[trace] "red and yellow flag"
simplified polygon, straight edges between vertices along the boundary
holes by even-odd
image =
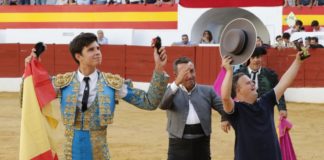
[[[94,5],[90,6],[86,5],[72,5],[52,6],[43,5],[39,6],[0,6],[0,28],[118,28],[141,29],[177,29],[178,13],[177,5],[164,5],[160,6],[150,5]]]
[[[284,31],[289,28],[289,27],[286,21],[289,14],[292,13],[296,16],[295,17],[303,22],[303,26],[305,27],[305,31],[312,31],[311,24],[312,21],[314,20],[318,20],[319,24],[324,24],[324,16],[323,7],[319,6],[320,7],[311,7],[313,8],[308,7],[304,7],[300,8],[296,7],[285,7],[283,10],[283,14],[282,21],[283,27],[282,25],[283,31]]]
[[[56,97],[55,91],[51,83],[49,75],[39,62],[38,60],[34,59],[27,66],[24,74],[22,102],[22,115],[21,122],[20,145],[20,160],[53,160],[58,159],[55,151],[57,147],[51,136],[51,131],[57,127],[58,123],[58,118],[52,115],[53,109],[51,103]]]

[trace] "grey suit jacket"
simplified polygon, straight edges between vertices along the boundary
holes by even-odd
[[[167,119],[168,117],[167,125],[167,129],[170,138],[182,138],[185,125],[189,110],[189,98],[200,120],[201,125],[206,136],[209,136],[211,133],[211,110],[212,108],[219,112],[222,116],[224,113],[223,108],[220,97],[217,96],[211,86],[197,85],[193,90],[190,95],[184,91],[180,88],[174,93],[169,86],[161,102],[159,107],[164,110],[167,110]]]

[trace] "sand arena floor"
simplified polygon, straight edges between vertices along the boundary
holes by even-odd
[[[167,146],[168,138],[166,130],[166,116],[165,112],[161,110],[151,111],[146,111],[140,110],[123,102],[117,108],[115,114],[114,124],[109,126],[107,136],[111,155],[114,160],[165,160],[167,156]],[[290,133],[298,160],[324,160],[324,105],[288,103],[289,115],[289,119],[294,125],[294,129]],[[19,159],[19,143],[20,125],[21,109],[18,104],[18,93],[0,93],[0,160],[14,160]],[[215,111],[213,114],[213,130],[211,144],[212,160],[232,160],[234,147],[234,134],[232,130],[229,134],[223,133],[220,129],[219,116]],[[62,156],[62,147],[59,153]],[[277,112],[275,118],[278,122]]]

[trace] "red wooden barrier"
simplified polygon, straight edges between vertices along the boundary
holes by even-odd
[[[125,44],[124,46],[112,45],[102,45],[101,48],[102,54],[102,58],[103,56],[101,67],[100,65],[99,69],[105,72],[110,72],[112,73],[122,75],[120,76],[125,77],[125,68],[126,48]]]
[[[55,47],[55,51],[54,64],[55,62],[54,70],[55,74],[69,72],[74,71],[76,70],[78,65],[77,64],[72,57],[69,51],[69,46],[64,44],[56,44]]]
[[[196,78],[198,83],[207,84],[212,84],[216,78],[217,75],[220,70],[221,64],[221,57],[219,51],[219,49],[215,47],[197,47],[196,50],[196,57],[195,61],[196,67]]]
[[[56,46],[48,44],[47,47],[46,51],[41,55],[41,61],[44,67],[46,68],[50,75],[52,75],[54,74],[54,70],[55,62],[54,63],[55,55],[55,47]],[[19,70],[20,75],[22,75],[24,71],[25,66],[24,65],[24,61],[25,57],[29,56],[31,53],[31,49],[35,46],[32,44],[20,44],[19,47],[19,53],[20,57],[19,58],[19,62],[18,64],[20,65]]]
[[[19,45],[17,44],[0,44],[0,77],[20,77],[23,75],[19,73],[19,68],[21,64],[22,63],[18,63],[19,61]]]
[[[113,45],[105,45],[101,47],[103,58],[103,62],[99,69],[106,72],[110,72],[121,75],[123,77],[132,79],[134,81],[150,81],[154,67],[153,50],[151,47],[137,46]],[[166,68],[166,70],[171,77],[170,82],[174,80],[174,76],[172,64],[175,59],[184,56],[191,58],[195,63],[197,73],[196,78],[199,84],[213,84],[214,80],[220,69],[221,62],[218,47],[167,47],[168,61]],[[31,48],[34,46],[31,44],[0,44],[0,77],[21,77],[24,70],[24,58],[30,54]],[[324,87],[324,67],[323,62],[324,58],[323,49],[312,49],[310,52],[312,56],[304,63],[293,85],[295,87]],[[42,62],[51,75],[77,70],[77,65],[69,52],[68,45],[58,44],[49,44],[47,50],[42,57]],[[274,70],[281,76],[287,69],[295,57],[296,50],[292,49],[285,49],[279,50],[273,49],[269,49],[267,54],[264,58],[264,64],[268,67]]]

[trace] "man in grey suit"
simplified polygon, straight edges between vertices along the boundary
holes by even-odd
[[[211,87],[197,84],[195,80],[195,70],[193,62],[188,57],[182,57],[174,61],[173,68],[176,75],[175,80],[168,88],[160,104],[160,108],[167,111],[168,122],[167,123],[167,130],[169,133],[169,141],[168,160],[211,160],[210,151],[211,118],[211,109],[214,109],[223,115],[223,107],[220,99]],[[225,131],[230,128],[228,123],[223,129]]]

